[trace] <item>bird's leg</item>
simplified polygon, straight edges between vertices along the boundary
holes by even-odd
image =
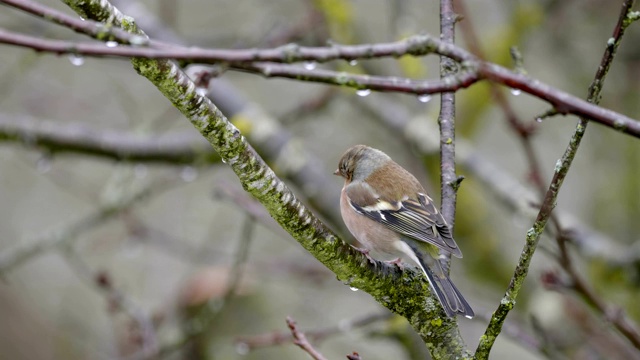
[[[376,264],[376,260],[369,255],[370,251],[369,249],[364,248],[360,248],[353,246],[352,246],[354,249],[361,253],[371,262],[375,265]]]
[[[400,270],[404,270],[404,266],[402,263],[402,259],[399,257],[393,260],[387,261],[384,262],[387,263],[389,265],[396,265]]]

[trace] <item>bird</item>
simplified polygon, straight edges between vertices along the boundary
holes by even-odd
[[[384,258],[397,258],[392,263],[400,265],[401,260],[417,266],[425,275],[433,292],[450,318],[460,314],[471,319],[474,315],[474,311],[450,279],[440,263],[438,250],[441,249],[458,258],[462,258],[462,253],[452,236],[449,226],[419,181],[408,171],[395,162],[386,153],[365,145],[355,145],[347,150],[342,156],[334,174],[345,178],[340,198],[340,209],[343,220],[350,232],[364,247],[363,252],[369,257],[369,250]]]

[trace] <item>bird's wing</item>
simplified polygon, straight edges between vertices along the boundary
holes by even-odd
[[[358,184],[352,183],[345,188],[350,206],[358,213],[378,222],[399,233],[414,239],[432,244],[450,253],[454,256],[461,258],[462,254],[451,234],[450,229],[430,198],[426,194],[418,193],[416,199],[406,199],[396,202],[392,202],[382,199],[366,184]]]

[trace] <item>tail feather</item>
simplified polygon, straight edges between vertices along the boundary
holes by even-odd
[[[453,314],[459,314],[469,318],[473,318],[475,314],[470,306],[448,276],[437,280],[441,288],[444,295],[444,299],[438,298],[450,317]]]
[[[475,314],[471,307],[457,288],[446,274],[443,269],[439,261],[417,249],[410,245],[416,254],[419,265],[425,274],[436,296],[446,312],[447,316],[452,317],[458,314],[469,318],[473,318]]]

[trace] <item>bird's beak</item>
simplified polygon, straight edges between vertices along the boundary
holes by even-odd
[[[340,172],[339,169],[337,169],[332,173],[335,175],[340,176]]]

